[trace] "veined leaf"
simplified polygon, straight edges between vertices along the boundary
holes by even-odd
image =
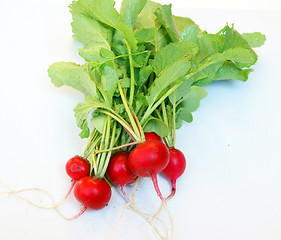
[[[117,84],[118,78],[117,74],[114,68],[112,63],[106,63],[108,64],[104,64],[100,67],[101,77],[101,81],[99,85],[101,91],[104,96],[106,102],[111,103],[112,99],[112,98],[117,88]]]
[[[134,64],[134,66],[138,68],[142,68],[142,67],[146,66],[149,59],[150,53],[149,51],[145,51],[145,46],[143,45],[138,45],[138,47],[137,51],[132,51],[133,55],[132,57]],[[142,54],[137,54],[140,53]]]
[[[223,65],[216,73],[214,77],[214,80],[226,80],[231,79],[236,80],[247,81],[249,73],[253,71],[253,69],[241,69],[236,66],[233,62],[229,61],[228,61],[223,64]]]
[[[193,121],[193,117],[192,112],[194,112],[199,107],[200,103],[200,101],[206,97],[207,96],[207,92],[204,88],[196,86],[192,86],[185,94],[181,100],[176,113],[176,127],[177,129],[181,127],[182,123],[182,121],[188,122],[189,123]]]
[[[93,109],[100,108],[107,108],[106,104],[100,101],[96,98],[90,97],[85,97],[85,101],[82,103],[78,103],[76,107],[74,109],[74,115],[76,119],[77,126],[82,130],[80,134],[81,139],[82,138],[86,138],[89,137],[89,129],[88,125],[87,120],[89,114]]]
[[[176,105],[181,101],[179,100],[183,100],[183,99],[187,94],[188,93],[193,82],[192,83],[191,79],[187,79],[178,87],[176,89],[173,93],[169,95],[169,99],[172,104],[176,104]]]
[[[91,122],[92,123],[94,128],[98,130],[101,134],[102,133],[104,126],[106,118],[106,115],[102,114],[96,114],[94,113],[92,117]]]
[[[215,62],[202,69],[203,70],[199,71],[192,76],[193,85],[199,86],[208,85],[213,81],[216,74],[219,69],[223,66],[224,62],[225,61],[218,61],[220,62]]]
[[[249,65],[255,64],[255,63],[257,60],[257,56],[255,52],[251,49],[247,49],[239,47],[235,47],[237,48],[231,48],[221,53],[218,53],[214,54],[211,56],[210,57],[211,62],[220,62],[229,60],[240,63],[247,64],[251,64]]]
[[[198,50],[197,44],[193,42],[178,42],[180,43],[176,43],[170,44],[156,53],[155,57],[153,61],[151,61],[151,64],[157,76],[160,76],[162,73],[164,71],[170,66],[177,61],[184,59],[189,60],[196,55],[196,54]]]
[[[74,63],[68,62],[58,62],[51,65],[48,70],[48,74],[51,79],[52,83],[57,87],[59,87],[65,85],[69,86],[81,92],[86,96],[96,96],[96,86],[94,82],[92,80],[88,71],[88,64],[83,65],[79,65]]]
[[[181,32],[185,29],[184,28],[192,26],[197,26],[198,28],[198,25],[192,20],[190,18],[177,16],[173,16],[173,19],[176,26],[179,32]]]
[[[198,42],[199,49],[198,53],[196,57],[196,61],[200,62],[204,60],[208,57],[215,53],[220,53],[224,51],[224,37],[218,34],[209,34],[205,33],[197,39],[197,44]]]
[[[265,35],[259,32],[255,32],[251,33],[243,33],[242,36],[248,43],[251,48],[254,48],[259,47],[263,45],[265,43],[266,39]]]
[[[155,11],[160,7],[161,7],[161,4],[148,0],[147,2],[138,16],[135,23],[135,28],[138,29],[149,28],[153,28],[158,29],[161,25],[161,23],[156,21]]]
[[[139,72],[139,81],[138,79],[137,84],[139,88],[145,84],[145,83],[148,79],[150,75],[153,71],[153,69],[149,64],[148,66],[141,68]]]
[[[181,102],[181,106],[186,109],[187,109],[191,112],[193,112],[199,107],[200,103],[200,101],[206,97],[208,93],[207,92],[204,88],[197,86],[192,86],[188,92],[183,97],[183,101]]]
[[[87,48],[79,49],[79,55],[85,59],[86,61],[91,62],[100,62],[107,61],[100,55],[100,51],[104,46],[104,44],[100,43],[96,43],[95,45],[89,48]]]
[[[182,81],[186,80],[181,78],[187,73],[191,66],[191,64],[189,60],[184,59],[174,63],[165,69],[158,78],[155,79],[153,83],[149,89],[149,92],[146,98],[149,105],[151,105],[158,99],[161,94],[166,88],[172,84],[173,84],[179,80]]]
[[[146,123],[144,127],[144,131],[147,132],[155,132],[158,136],[163,137],[169,136],[168,135],[170,130],[168,126],[162,121],[159,119],[155,118],[151,116],[150,117]]]
[[[110,50],[111,49],[111,45],[113,29],[101,23],[95,19],[88,16],[84,14],[80,13],[81,14],[76,14],[73,16],[72,29],[73,32],[78,40],[83,43],[85,48],[97,47],[96,45],[97,43],[99,47],[102,47]]]
[[[139,110],[144,107],[145,109],[148,105],[146,98],[143,94],[144,93],[141,93],[137,95],[135,101],[133,105],[134,105],[135,113],[138,114]]]
[[[227,25],[221,30],[220,30],[218,34],[224,37],[224,50],[226,50],[232,48],[240,47],[243,48],[250,49],[250,47],[248,43],[242,36],[242,35],[235,30],[234,27],[230,27]]]
[[[71,4],[69,5],[70,11],[72,15],[73,16],[77,14],[81,14],[82,13],[88,15],[90,15],[91,14],[89,10],[88,11],[87,7],[83,6],[80,1],[73,0]]]
[[[191,123],[193,121],[193,117],[192,112],[185,108],[181,108],[177,111],[176,116],[176,120],[177,124],[175,125],[180,125],[181,127],[182,123],[182,120],[188,123]],[[179,127],[176,126],[177,130]]]
[[[119,31],[119,32],[123,38],[127,41],[129,45],[132,49],[136,49],[137,48],[136,41],[132,28],[127,24],[123,21],[122,16],[118,13],[114,7],[115,2],[113,1],[115,0],[79,0],[82,4],[83,5],[87,7],[93,16],[95,18],[99,21]]]
[[[197,43],[198,43],[198,38],[199,30],[198,26],[194,25],[188,27],[185,27],[183,30],[180,37],[180,41],[191,41]]]
[[[100,50],[100,54],[103,58],[110,59],[116,58],[115,57],[114,51],[113,53],[112,51],[105,48],[101,48]]]
[[[173,42],[177,42],[179,38],[179,34],[172,15],[171,8],[172,5],[170,4],[168,5],[162,5],[155,13],[155,14],[165,28],[169,35],[172,41]]]
[[[135,36],[137,40],[137,41],[139,44],[146,43],[152,43],[153,45],[155,38],[155,28],[143,28],[135,32]]]
[[[128,24],[129,26],[133,27],[138,15],[146,4],[147,0],[123,0],[121,6],[121,10],[120,10],[122,17],[123,15],[124,22]]]
[[[159,28],[155,27],[156,28],[143,28],[135,32],[135,36],[139,44],[145,43],[149,43],[153,45],[154,45],[155,49],[153,50],[157,51],[161,50],[161,49],[169,44],[171,40],[164,28],[160,26]]]
[[[161,4],[148,0],[146,4],[136,20],[135,24],[136,34],[136,38],[138,38],[138,43],[143,43],[148,42],[154,45],[154,50],[157,51],[169,44],[171,41],[167,31],[162,27],[162,23],[157,18],[155,14],[158,8],[162,6]]]

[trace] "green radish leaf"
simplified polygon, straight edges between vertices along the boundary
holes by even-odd
[[[200,101],[206,97],[207,96],[207,92],[204,88],[197,86],[192,86],[190,89],[183,98],[183,99],[181,103],[182,108],[184,108],[190,111],[190,112],[194,112],[199,106],[200,105]]]
[[[135,31],[135,36],[137,40],[138,44],[150,43],[150,44],[154,45],[153,47],[156,52],[169,44],[171,40],[170,39],[167,32],[166,32],[160,25],[158,29],[156,25],[155,28],[142,28],[138,30]]]
[[[179,38],[179,34],[176,26],[174,22],[171,10],[171,4],[167,5],[162,5],[155,13],[155,14],[165,28],[169,35],[172,41],[173,42],[177,42]]]
[[[198,26],[194,25],[188,27],[185,27],[183,30],[180,37],[180,41],[191,41],[197,43],[198,43],[198,38],[199,30]]]
[[[119,103],[121,104],[115,104],[114,108],[115,112],[121,115],[124,113],[125,113],[125,108],[123,104],[124,103]]]
[[[164,47],[170,43],[171,41],[167,31],[162,26],[162,24],[156,16],[155,13],[161,6],[161,4],[153,2],[148,0],[146,4],[140,13],[137,18],[134,26],[136,31],[135,35],[138,41],[138,43],[150,43],[154,45],[154,49],[152,50],[158,51],[163,47]]]
[[[223,66],[224,62],[223,61],[215,63],[211,64],[210,64],[206,67],[200,71],[194,74],[191,80],[192,81],[194,82],[193,85],[201,86],[208,85],[213,81],[216,74],[219,69]]]
[[[139,111],[142,107],[146,108],[148,105],[146,98],[143,94],[143,93],[139,94],[138,94],[135,99],[134,105],[134,109],[135,113],[138,113]]]
[[[72,30],[75,36],[79,41],[83,43],[84,47],[83,49],[79,49],[79,54],[87,61],[103,61],[104,59],[100,54],[101,47],[110,50],[111,47],[113,30],[112,28],[107,26],[88,15],[85,14],[90,12],[85,8],[74,11],[78,6],[82,8],[84,7],[77,2],[75,2],[70,6],[71,8],[73,22],[72,23]]]
[[[84,58],[87,62],[94,62],[96,63],[105,61],[107,60],[100,55],[100,49],[104,46],[102,45],[96,44],[95,46],[88,48],[79,49],[79,55]]]
[[[139,29],[154,28],[158,29],[161,25],[161,23],[156,21],[155,11],[157,11],[157,9],[161,7],[161,4],[148,0],[147,2],[138,16],[135,23],[135,29]]]
[[[138,15],[146,4],[147,0],[123,0],[121,6],[121,10],[120,10],[122,17],[123,15],[124,22],[128,24],[129,26],[133,27]]]
[[[222,53],[216,53],[211,56],[210,57],[210,61],[213,62],[218,63],[216,62],[221,62],[229,60],[240,63],[252,65],[256,63],[257,59],[257,55],[255,53],[252,49],[247,49],[239,47],[235,47],[237,48],[231,48],[227,50]]]
[[[193,86],[206,86],[211,84],[212,82],[213,80],[214,82],[214,76],[210,77],[207,77],[201,78],[195,82],[194,81]]]
[[[167,46],[156,53],[155,56],[154,60],[151,61],[151,64],[157,76],[159,76],[168,68],[174,63],[176,62],[184,59],[189,60],[193,57],[194,57],[198,50],[198,47],[196,43],[190,42],[179,42],[177,43],[172,43]]]
[[[144,132],[155,132],[158,136],[163,137],[169,136],[168,135],[170,130],[168,126],[162,121],[159,119],[155,118],[151,116],[148,120],[144,127]]]
[[[82,139],[84,138],[88,138],[90,134],[90,130],[88,126],[87,122],[82,122],[84,123],[80,126],[81,130],[80,134],[79,135]]]
[[[91,14],[89,10],[88,11],[87,7],[82,5],[80,1],[77,1],[73,0],[71,4],[69,5],[70,11],[73,17],[74,16],[78,14],[82,14],[81,13],[86,15],[91,16]]]
[[[141,29],[136,31],[135,33],[135,37],[137,40],[138,44],[148,43],[152,43],[153,44],[155,40],[155,28],[141,28]]]
[[[123,21],[122,16],[118,13],[114,7],[115,2],[113,1],[115,0],[79,0],[83,6],[86,6],[89,10],[94,18],[103,23],[117,30],[121,35],[128,43],[129,45],[132,49],[136,49],[137,48],[136,41],[132,28],[126,23]]]
[[[101,80],[99,84],[100,90],[101,92],[102,90],[102,95],[104,96],[104,100],[110,104],[112,103],[112,98],[114,94],[117,89],[117,85],[118,77],[116,72],[112,63],[104,63],[100,68],[101,76]]]
[[[177,111],[176,115],[177,121],[182,121],[182,120],[188,123],[191,123],[193,120],[193,116],[191,112],[192,111],[190,111],[186,108],[181,108]]]
[[[186,96],[190,89],[192,84],[192,80],[191,82],[190,79],[187,79],[178,87],[176,89],[173,93],[168,96],[170,97],[168,97],[171,103],[173,104],[175,103],[177,105],[179,101],[180,100],[184,98]]]
[[[197,54],[196,59],[199,63],[200,62],[204,60],[211,55],[216,53],[220,53],[224,51],[224,37],[219,34],[209,34],[205,33],[200,37],[199,37],[197,41],[199,48],[198,54]]]
[[[139,45],[137,51],[132,51],[132,54],[133,52],[132,58],[134,62],[134,66],[138,68],[141,68],[147,65],[148,59],[149,61],[150,52],[144,52],[145,50],[145,46],[143,45]],[[140,53],[143,52],[142,54],[137,54],[135,53]],[[137,55],[134,55],[135,54]]]
[[[265,43],[266,39],[265,35],[259,32],[255,32],[251,33],[243,33],[242,36],[248,43],[251,48],[254,48],[259,47],[263,45]]]
[[[249,73],[253,71],[253,69],[242,69],[242,70],[236,66],[233,62],[229,61],[226,61],[222,66],[216,73],[214,77],[214,80],[226,80],[231,79],[236,80],[247,81]]]
[[[100,55],[104,58],[108,59],[112,59],[116,56],[115,55],[112,51],[105,48],[101,48],[100,51]]]
[[[58,62],[51,65],[48,70],[48,74],[51,79],[52,83],[57,87],[60,87],[64,85],[71,87],[81,92],[86,96],[93,96],[93,97],[97,95],[95,82],[93,81],[92,80],[88,70],[88,64],[83,65],[79,65],[74,63],[68,62]]]
[[[198,25],[192,20],[190,18],[177,16],[173,16],[173,19],[176,26],[179,32],[181,32],[185,29],[184,28],[192,26],[197,26],[198,28]]]
[[[141,68],[139,72],[139,80],[137,82],[138,87],[141,88],[146,82],[153,71],[153,69],[149,64],[148,66]]]
[[[78,103],[76,107],[74,109],[74,115],[76,119],[77,126],[82,130],[80,134],[81,139],[82,138],[86,138],[89,137],[89,129],[87,119],[90,112],[94,109],[98,108],[102,108],[107,109],[108,107],[106,104],[100,101],[96,98],[90,97],[85,97],[85,101],[82,103]]]
[[[110,50],[111,43],[112,39],[113,29],[107,26],[93,18],[84,14],[80,13],[81,14],[77,14],[73,15],[72,30],[75,35],[76,38],[81,42],[82,42],[85,48],[89,48],[93,47],[95,48],[102,47],[107,49]]]
[[[104,126],[106,118],[106,115],[102,114],[98,114],[94,112],[92,117],[91,122],[92,123],[94,128],[96,129],[101,133],[102,133]]]
[[[130,78],[123,78],[125,79],[120,79],[120,83],[122,88],[129,88],[130,86]]]
[[[241,48],[251,49],[248,42],[244,39],[242,35],[235,30],[233,26],[231,27],[229,27],[228,25],[218,32],[219,35],[223,36],[224,40],[224,50],[226,50],[232,48],[240,47]]]
[[[204,88],[196,86],[192,86],[185,94],[181,100],[176,113],[176,128],[179,129],[182,125],[182,121],[189,123],[193,121],[192,111],[193,113],[199,107],[200,103],[200,101],[206,97],[207,96],[207,92]]]
[[[183,78],[187,73],[191,66],[191,62],[185,59],[184,59],[179,61],[178,61],[168,67],[163,71],[159,77],[155,79],[155,80],[149,89],[149,92],[146,98],[149,105],[150,105],[154,104],[163,93],[170,85],[181,82],[185,81],[185,78]]]

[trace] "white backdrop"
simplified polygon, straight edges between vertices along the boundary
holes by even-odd
[[[248,32],[259,31],[266,34],[267,40],[265,45],[256,50],[260,58],[246,83],[233,81],[217,83],[207,87],[209,95],[194,114],[194,122],[183,126],[177,136],[177,147],[183,150],[187,158],[187,171],[178,181],[178,192],[168,205],[174,221],[174,240],[281,240],[281,150],[280,64],[281,10],[278,1],[237,1],[233,2],[217,0],[211,1],[195,1],[173,0],[173,14],[189,17],[209,32],[216,32],[227,23],[235,23],[235,28],[240,32]],[[48,66],[56,61],[83,62],[76,51],[80,44],[73,40],[70,24],[71,16],[67,7],[70,2],[65,0],[39,1],[16,0],[1,2],[0,15],[0,70],[1,83],[0,92],[0,181],[14,189],[37,187],[48,190],[58,202],[68,189],[70,182],[64,171],[65,162],[75,154],[79,154],[85,141],[78,138],[79,130],[76,126],[73,109],[78,102],[83,100],[82,95],[68,88],[54,88],[47,75]],[[118,191],[113,190],[113,196],[108,207],[99,211],[89,211],[77,220],[68,222],[60,218],[55,211],[38,209],[10,195],[0,194],[0,240],[47,240],[54,239],[67,240],[82,239],[86,240],[106,238],[119,217],[125,203]],[[143,219],[127,210],[111,239],[155,239],[150,227]],[[141,210],[153,214],[160,204],[149,179],[143,179],[136,195],[136,204]],[[79,211],[79,205],[72,195],[61,209],[65,215],[70,216]],[[47,196],[32,191],[23,196],[39,204],[46,205],[50,204]],[[159,185],[165,196],[171,188],[165,179],[159,176]],[[163,212],[162,217],[168,225],[167,215]],[[158,0],[162,3],[172,2]],[[0,191],[6,190],[0,186]]]

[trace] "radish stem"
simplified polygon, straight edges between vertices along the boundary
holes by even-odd
[[[171,193],[166,199],[166,200],[170,199],[175,195],[176,191],[176,180],[171,180],[172,188]]]
[[[158,185],[157,174],[152,174],[151,177],[153,184],[157,194],[165,206],[166,204],[166,203],[165,199],[164,199],[162,194],[160,190]]]
[[[140,144],[140,142],[132,142],[122,145],[120,145],[120,146],[108,149],[101,150],[97,150],[96,153],[100,153],[105,152],[117,150],[123,148],[134,145]]]
[[[87,207],[83,206],[80,212],[76,215],[70,218],[64,218],[67,220],[71,220],[69,221],[74,220],[81,216],[87,209]]]

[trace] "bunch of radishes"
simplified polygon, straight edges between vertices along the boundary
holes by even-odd
[[[233,79],[245,81],[252,70],[250,67],[256,63],[257,55],[252,48],[262,45],[265,40],[264,34],[256,33],[239,34],[234,28],[227,25],[214,35],[200,29],[198,25],[190,19],[173,15],[170,5],[162,5],[149,0],[122,0],[120,14],[114,7],[114,0],[78,0],[72,2],[70,6],[72,17],[72,30],[76,39],[83,44],[83,48],[77,50],[86,63],[80,65],[72,62],[56,62],[50,66],[48,72],[53,84],[58,87],[65,85],[80,91],[86,98],[74,108],[77,125],[81,130],[80,137],[89,139],[80,156],[70,159],[66,166],[67,173],[73,180],[74,194],[77,200],[82,203],[85,209],[101,209],[107,205],[111,197],[111,185],[120,186],[125,198],[129,201],[124,190],[124,186],[133,182],[140,177],[150,177],[161,200],[165,204],[165,199],[160,192],[157,181],[157,174],[161,173],[171,181],[172,188],[171,193],[167,198],[173,197],[176,190],[176,180],[184,172],[186,165],[185,157],[175,146],[176,129],[180,129],[183,122],[192,122],[193,118],[192,114],[199,106],[201,100],[207,96],[207,91],[201,86],[208,85],[214,80]]]
[[[156,175],[160,172],[171,181],[172,189],[169,199],[174,196],[176,189],[176,180],[184,173],[186,166],[186,159],[181,151],[173,147],[168,148],[159,136],[153,132],[147,132],[145,136],[146,141],[136,146],[131,152],[119,151],[112,155],[106,171],[106,180],[95,176],[90,176],[90,165],[87,159],[77,156],[70,159],[66,164],[66,171],[70,178],[72,179],[74,188],[74,194],[77,200],[83,204],[83,211],[87,208],[96,210],[104,208],[110,200],[111,196],[111,190],[110,183],[115,186],[120,186],[124,197],[128,199],[124,190],[124,186],[132,183],[139,177],[151,177],[156,191],[162,201],[165,201],[159,189]]]

